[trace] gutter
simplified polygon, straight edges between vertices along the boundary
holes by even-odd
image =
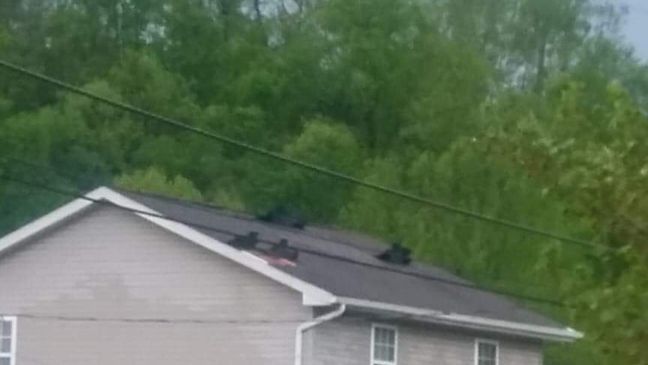
[[[299,325],[296,331],[295,346],[295,360],[294,365],[302,365],[303,345],[303,336],[306,331],[315,327],[325,322],[330,321],[339,317],[343,315],[346,309],[346,304],[340,303],[339,307],[335,310],[318,317],[311,321],[305,322]]]
[[[463,328],[525,337],[558,342],[571,342],[583,338],[584,334],[568,327],[564,328],[560,328],[514,322],[481,317],[442,312],[419,308],[352,298],[339,298],[340,303],[343,303],[351,307],[382,312],[389,312],[399,314],[424,322]]]

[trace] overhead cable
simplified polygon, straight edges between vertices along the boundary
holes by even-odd
[[[531,234],[583,247],[609,249],[608,246],[568,236],[516,222],[487,215],[462,208],[443,202],[433,200],[387,186],[371,182],[308,162],[296,159],[241,141],[164,116],[143,109],[120,101],[105,97],[43,74],[32,71],[4,60],[0,60],[0,66],[11,71],[65,90],[70,92],[116,108],[169,126],[214,140],[227,145],[231,146],[291,165],[345,182],[428,206],[437,210]]]
[[[341,255],[331,254],[317,250],[294,247],[299,252],[334,260],[371,268],[377,270],[386,271],[430,281],[449,286],[466,288],[472,290],[507,296],[513,298],[565,308],[566,304],[560,301],[525,294],[521,294],[502,289],[481,287],[473,283],[465,282],[443,278],[438,276],[425,273],[401,269],[396,267],[352,259]],[[56,194],[73,198],[85,200],[94,203],[141,215],[167,220],[183,224],[190,227],[222,234],[232,237],[240,237],[240,233],[224,229],[202,224],[198,224],[184,219],[180,219],[153,212],[127,207],[105,200],[97,199],[89,197],[80,192],[75,192],[50,186],[45,184],[37,183],[0,173],[0,179]],[[259,238],[259,242],[273,246],[275,246],[279,243],[270,240]]]

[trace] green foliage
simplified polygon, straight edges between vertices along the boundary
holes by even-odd
[[[181,77],[166,70],[154,56],[145,53],[133,52],[126,52],[117,66],[111,69],[108,78],[111,84],[115,86],[123,97],[131,103],[145,109],[168,116],[181,119],[192,119],[199,112]]]
[[[548,93],[552,96],[544,116],[523,115],[504,121],[501,127],[487,133],[486,142],[500,157],[512,162],[544,186],[548,195],[569,201],[568,216],[585,217],[583,221],[594,235],[592,239],[606,244],[617,251],[609,252],[591,252],[587,260],[576,261],[575,271],[561,280],[571,301],[578,309],[571,314],[576,323],[591,336],[582,346],[593,346],[589,350],[597,352],[600,363],[642,363],[648,356],[642,342],[645,337],[645,294],[648,290],[648,278],[645,274],[648,247],[645,243],[646,226],[642,219],[648,212],[648,201],[644,198],[648,177],[645,159],[646,147],[647,119],[619,84],[614,82],[600,90],[593,90],[578,82],[560,82]],[[610,330],[611,326],[619,330]]]
[[[169,177],[163,172],[155,168],[150,168],[146,170],[138,170],[131,173],[119,176],[115,180],[115,184],[119,187],[130,190],[148,192],[196,201],[202,200],[202,194],[195,187],[191,181],[179,175]]]
[[[359,191],[344,212],[347,224],[363,229],[377,229],[376,233],[398,240],[403,240],[420,257],[492,286],[504,286],[520,292],[529,292],[529,287],[543,287],[550,276],[554,281],[569,272],[569,263],[583,257],[582,253],[547,240],[420,205],[406,202],[371,191]],[[388,160],[375,163],[365,178],[390,186],[397,186],[422,196],[447,202],[464,209],[507,220],[524,222],[532,226],[542,226],[549,230],[568,234],[578,233],[578,223],[572,220],[567,223],[565,203],[546,195],[542,188],[508,164],[486,156],[483,146],[474,139],[457,141],[448,151],[439,156],[424,152],[409,164]],[[400,175],[400,182],[387,178]],[[488,278],[479,277],[482,272],[489,272]]]
[[[335,81],[328,86],[334,93],[329,113],[338,119],[347,121],[370,149],[383,150],[390,148],[400,140],[393,138],[404,133],[412,143],[421,144],[428,148],[441,149],[447,146],[447,142],[458,135],[460,130],[469,126],[470,114],[484,97],[486,89],[486,70],[480,59],[462,46],[448,42],[447,38],[438,32],[436,24],[421,16],[422,9],[414,3],[400,1],[396,7],[392,1],[331,1],[320,10],[324,28],[330,31],[330,52],[324,56],[328,79]]]
[[[263,211],[278,206],[285,206],[298,211],[310,218],[325,221],[333,220],[347,200],[352,190],[352,186],[340,183],[334,179],[318,175],[293,166],[279,165],[275,162],[269,165],[266,159],[254,161],[254,166],[256,183],[246,193],[247,200],[251,206],[258,205]],[[330,120],[315,119],[306,122],[302,133],[284,147],[283,154],[291,158],[303,161],[347,174],[354,174],[362,160],[362,151],[356,139],[347,127]]]
[[[545,364],[646,364],[648,268],[648,191],[647,136],[648,70],[618,38],[616,30],[623,18],[612,2],[588,0],[296,0],[294,8],[281,1],[262,2],[234,0],[26,1],[0,1],[0,48],[3,58],[83,86],[88,90],[307,162],[484,214],[595,241],[619,251],[614,254],[583,249],[457,216],[303,170],[110,108],[9,73],[0,73],[0,157],[20,157],[51,168],[46,172],[14,162],[1,168],[2,172],[68,189],[87,189],[114,181],[122,187],[217,203],[230,208],[260,212],[281,205],[301,212],[310,220],[364,230],[411,247],[419,258],[447,267],[478,282],[495,287],[569,301],[576,311],[539,308],[587,332],[587,338],[576,345],[551,347]],[[5,232],[63,202],[66,198],[4,182],[0,184],[0,231]]]

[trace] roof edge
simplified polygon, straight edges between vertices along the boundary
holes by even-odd
[[[336,297],[325,290],[275,268],[265,261],[247,252],[236,249],[197,230],[185,224],[160,217],[160,213],[107,187],[100,187],[88,193],[82,198],[78,198],[70,202],[0,238],[0,254],[43,231],[78,214],[94,204],[93,200],[104,200],[122,208],[135,210],[143,212],[134,214],[158,226],[209,250],[233,261],[301,293],[303,305],[308,306],[322,306],[336,303]]]
[[[0,255],[17,244],[24,241],[45,230],[70,218],[93,204],[90,200],[76,199],[20,227],[4,236],[0,238]]]
[[[558,328],[493,319],[482,317],[465,315],[454,313],[446,313],[417,307],[413,307],[374,301],[345,297],[338,297],[339,303],[352,307],[375,311],[401,314],[405,316],[425,322],[475,330],[479,330],[555,342],[573,342],[584,337],[584,334],[568,327],[562,328]]]

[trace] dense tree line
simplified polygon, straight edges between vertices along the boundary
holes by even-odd
[[[579,0],[10,0],[0,2],[0,56],[6,59],[96,92],[227,136],[361,178],[493,216],[519,222],[606,245],[613,251],[578,247],[467,219],[347,184],[166,127],[5,72],[0,72],[0,157],[26,159],[51,169],[29,167],[17,162],[0,166],[0,171],[64,188],[85,189],[108,183],[213,203],[258,213],[280,204],[302,212],[309,220],[363,230],[410,246],[419,258],[446,267],[483,284],[567,301],[572,309],[538,308],[570,322],[589,336],[578,344],[550,349],[546,364],[648,364],[648,164],[648,117],[648,69],[618,37],[623,11],[603,1]],[[65,197],[0,181],[0,231],[5,232],[65,201]]]

